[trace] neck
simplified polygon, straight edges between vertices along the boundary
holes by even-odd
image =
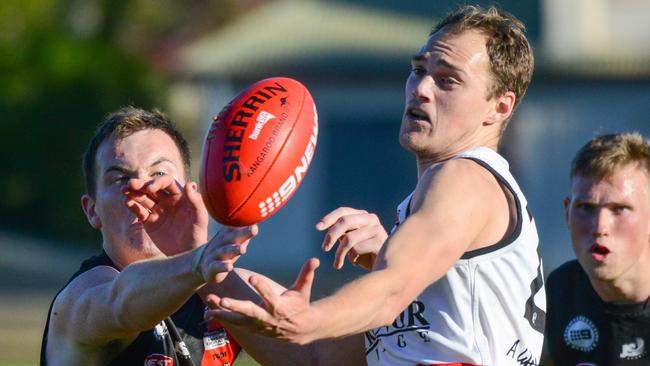
[[[122,244],[111,244],[104,241],[102,247],[109,257],[120,271],[132,263],[143,260],[148,260],[158,258],[164,258],[166,257],[158,248],[153,245],[147,248],[141,248],[137,250],[129,248],[128,245]]]
[[[650,283],[644,279],[648,277],[638,277],[642,280],[628,280],[598,281],[600,280],[590,278],[591,285],[602,300],[606,302],[642,302],[648,300],[650,297]]]
[[[116,251],[114,251],[112,247],[104,242],[102,246],[103,249],[111,260],[120,271],[124,269],[128,263],[126,263]]]
[[[427,169],[440,163],[447,161],[460,154],[466,151],[476,148],[480,147],[484,147],[489,148],[495,151],[498,149],[496,145],[489,144],[487,145],[479,145],[456,151],[432,155],[422,156],[416,156],[417,169],[418,173],[418,180]]]

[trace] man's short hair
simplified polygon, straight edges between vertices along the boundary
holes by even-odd
[[[570,177],[579,176],[588,177],[592,177],[600,180],[611,176],[620,169],[631,164],[639,164],[640,169],[644,169],[650,179],[650,141],[637,132],[627,133],[607,134],[598,136],[592,139],[580,148],[573,160],[571,166]]]
[[[149,129],[154,130],[160,130],[169,135],[179,150],[182,158],[186,177],[190,176],[191,157],[189,148],[187,142],[179,130],[167,116],[156,109],[149,111],[131,106],[126,106],[110,114],[100,123],[83,156],[83,161],[82,166],[85,178],[87,192],[91,197],[95,197],[97,185],[96,162],[96,157],[97,151],[102,143],[109,138],[122,139],[140,131]]]
[[[487,96],[488,99],[501,95],[508,91],[512,91],[516,95],[515,107],[519,105],[524,96],[532,77],[534,65],[534,58],[532,49],[525,35],[525,27],[523,23],[511,14],[492,7],[484,9],[479,6],[473,6],[467,5],[460,8],[448,15],[435,26],[431,32],[430,36],[444,28],[444,33],[457,34],[470,30],[476,30],[486,35],[487,39],[486,47],[490,60],[490,70],[492,74],[492,84]]]

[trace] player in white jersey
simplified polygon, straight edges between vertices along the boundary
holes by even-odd
[[[412,57],[412,70],[405,87],[406,103],[399,136],[401,145],[416,156],[418,183],[406,206],[410,212],[382,245],[370,273],[349,283],[330,296],[311,303],[309,297],[317,259],[308,260],[290,291],[276,293],[264,278],[252,275],[249,281],[264,299],[263,305],[227,298],[219,299],[219,308],[206,312],[206,317],[245,327],[260,334],[299,344],[367,332],[367,362],[371,364],[400,365],[465,364],[506,366],[537,365],[541,353],[545,297],[534,225],[526,209],[526,201],[508,172],[506,163],[496,152],[502,132],[530,82],[533,65],[532,50],[524,34],[523,24],[515,18],[494,8],[484,9],[466,6],[447,16],[431,33],[419,52]],[[339,252],[358,245],[381,246],[383,238],[370,214],[340,207],[326,216],[316,227],[328,230],[323,246],[328,249],[338,240],[342,242]]]
[[[464,253],[441,278],[429,286],[388,326],[367,331],[365,335],[365,347],[368,365],[403,365],[428,364],[451,361],[476,364],[507,365],[516,360],[521,365],[537,364],[543,338],[545,311],[545,298],[541,262],[537,252],[538,237],[534,221],[527,208],[527,201],[508,169],[508,162],[492,149],[480,147],[457,155],[452,159],[470,159],[488,169],[514,197],[518,224],[513,232],[494,245]],[[398,207],[395,229],[410,215],[409,205],[413,195],[409,195]]]

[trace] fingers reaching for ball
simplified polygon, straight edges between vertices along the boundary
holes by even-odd
[[[355,265],[371,270],[376,257],[388,236],[377,215],[366,211],[347,207],[340,207],[326,215],[317,223],[316,228],[322,231],[327,229],[322,245],[323,251],[330,251],[338,241],[339,245],[335,253],[334,268],[338,269],[342,268],[346,257]]]

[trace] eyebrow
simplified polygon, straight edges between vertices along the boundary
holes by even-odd
[[[107,168],[104,173],[105,174],[112,172],[116,172],[124,174],[128,174],[133,172],[133,170],[128,169],[125,165],[115,164],[117,165],[112,165]],[[169,159],[165,158],[160,158],[152,163],[148,168],[151,168],[163,163],[168,162],[172,164],[172,165],[176,165]]]
[[[449,68],[456,71],[465,73],[464,72],[464,71],[457,67],[452,64],[448,61],[443,58],[437,58],[436,63],[438,65],[444,67]],[[430,53],[428,52],[424,54],[416,54],[411,57],[412,61],[417,62],[426,61],[430,59]]]
[[[416,54],[411,57],[412,62],[413,61],[426,61],[429,57],[422,54]]]

